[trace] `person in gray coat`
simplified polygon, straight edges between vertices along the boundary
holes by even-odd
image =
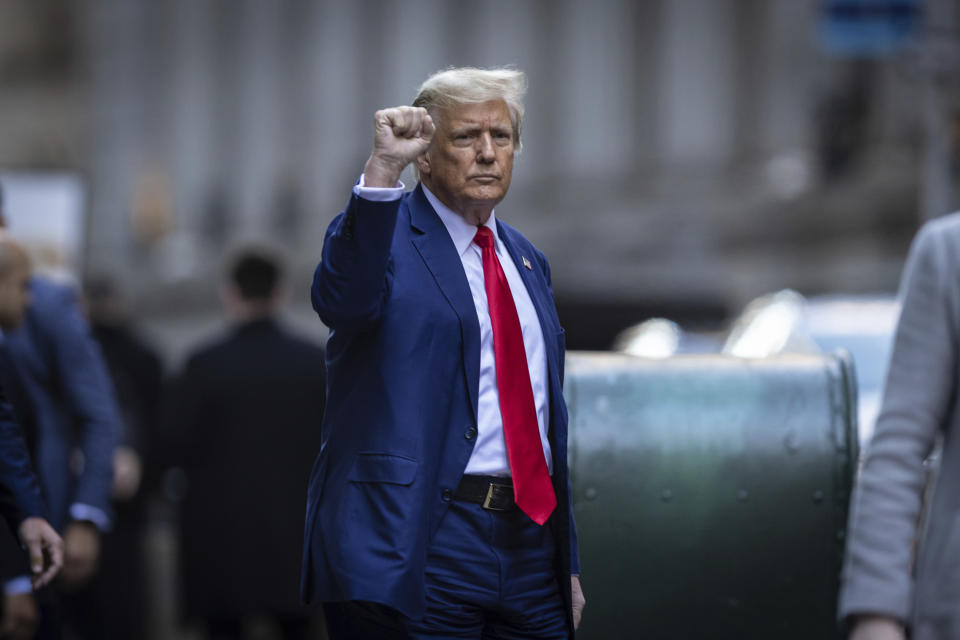
[[[851,640],[900,640],[908,636],[913,640],[954,640],[960,637],[960,437],[960,412],[957,407],[960,367],[960,212],[928,222],[915,237],[900,286],[903,307],[896,334],[883,404],[872,441],[865,451],[863,466],[853,497],[838,614],[852,623]],[[925,463],[940,438],[943,444],[939,471],[931,494],[925,491],[928,475]]]

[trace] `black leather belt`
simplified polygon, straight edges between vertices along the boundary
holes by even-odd
[[[480,504],[484,509],[494,511],[507,511],[515,508],[512,479],[508,477],[469,475],[464,475],[461,480],[454,495],[455,499]]]

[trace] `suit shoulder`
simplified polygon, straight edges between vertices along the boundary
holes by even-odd
[[[519,248],[527,249],[532,253],[543,255],[530,240],[525,237],[520,231],[508,224],[498,219],[497,222],[502,232],[507,234],[510,240]]]
[[[310,338],[306,337],[295,331],[284,327],[278,327],[278,334],[283,341],[290,347],[295,348],[309,356],[322,355],[326,352],[323,346]]]
[[[292,375],[305,374],[312,376],[326,377],[326,353],[323,347],[307,339],[293,335],[287,335],[284,347],[278,351],[279,361],[282,361],[283,365]]]
[[[78,304],[78,291],[72,284],[58,282],[43,276],[35,276],[30,280],[31,308],[41,311]]]
[[[415,190],[408,191],[404,191],[400,199],[400,203],[398,215],[404,218],[408,221],[411,219],[411,215],[410,208],[416,206],[415,194],[416,194]]]
[[[284,328],[277,326],[275,330],[261,333],[255,336],[247,335],[231,332],[212,338],[198,347],[188,356],[186,368],[197,371],[210,369],[219,370],[225,362],[231,362],[248,354],[272,354],[271,359],[281,358],[286,361],[318,359],[323,362],[325,352],[323,347]]]
[[[230,335],[218,335],[206,339],[198,344],[194,349],[189,352],[185,360],[184,371],[188,370],[201,368],[215,360],[225,351],[229,349]]]
[[[912,243],[911,252],[914,261],[927,262],[929,266],[940,271],[958,269],[958,256],[960,256],[960,212],[933,219],[925,223],[917,233]]]
[[[524,253],[524,255],[529,254],[537,260],[542,269],[549,270],[549,263],[544,253],[540,251],[537,247],[520,232],[516,229],[508,224],[498,219],[497,222],[503,234],[504,232],[517,249]]]
[[[935,218],[926,222],[918,233],[918,236],[938,236],[943,238],[952,242],[956,242],[960,241],[960,212],[955,212],[950,214]]]

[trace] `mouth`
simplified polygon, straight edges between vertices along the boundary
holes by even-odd
[[[498,181],[501,179],[498,175],[490,174],[481,174],[470,177],[473,180],[482,183],[486,184]]]

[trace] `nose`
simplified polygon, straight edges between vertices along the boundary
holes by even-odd
[[[492,137],[489,132],[484,132],[479,138],[478,142],[477,157],[478,162],[485,163],[492,163],[495,159],[495,152]]]

